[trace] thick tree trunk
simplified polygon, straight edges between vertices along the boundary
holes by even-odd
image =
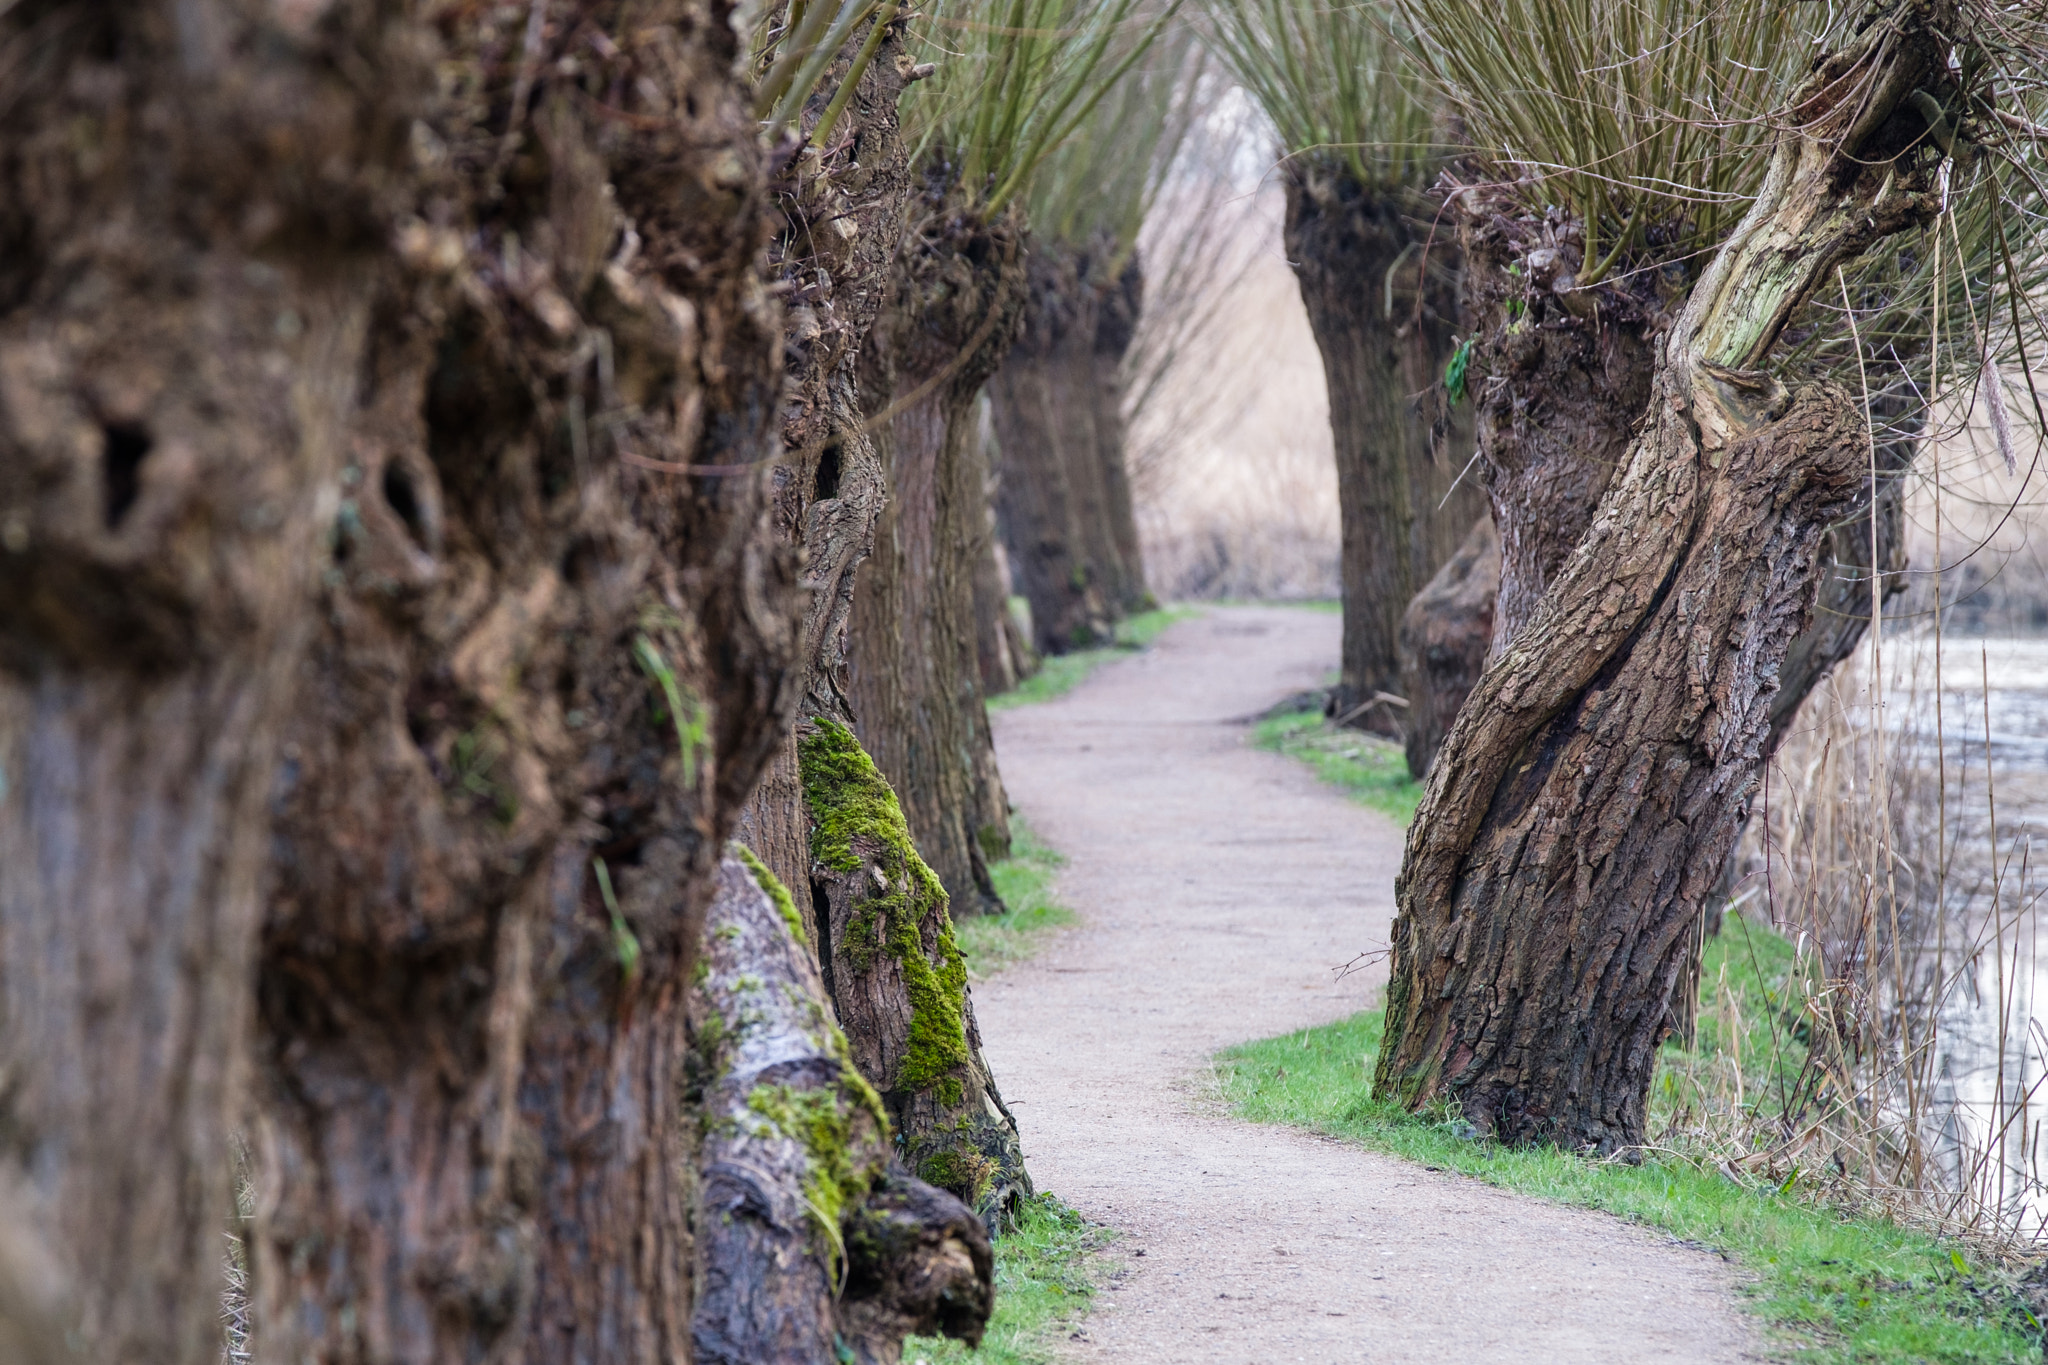
[[[1501,566],[1499,541],[1490,515],[1482,515],[1473,525],[1464,542],[1409,605],[1404,615],[1400,640],[1403,694],[1410,703],[1406,716],[1406,760],[1412,778],[1423,779],[1463,703],[1480,676],[1489,651]]]
[[[904,1164],[919,1177],[960,1197],[993,1224],[1012,1215],[1032,1189],[1022,1161],[1014,1119],[1001,1102],[974,1021],[964,961],[953,937],[946,893],[915,847],[895,793],[847,727],[823,719],[803,726],[800,735],[805,790],[815,830],[810,884],[815,922],[825,927],[819,954],[858,1068],[878,1087],[900,1139]]]
[[[1146,585],[1127,461],[1122,363],[1134,339],[1143,304],[1143,271],[1134,250],[1115,279],[1101,281],[1095,333],[1092,383],[1087,391],[1095,437],[1095,457],[1104,485],[1103,530],[1113,566],[1112,601],[1124,615],[1149,609],[1156,604]]]
[[[1480,470],[1500,539],[1500,588],[1491,649],[1498,654],[1527,621],[1580,542],[1607,487],[1627,457],[1634,427],[1649,400],[1656,364],[1656,340],[1671,324],[1672,300],[1654,260],[1632,261],[1593,290],[1575,289],[1575,272],[1582,241],[1580,226],[1554,211],[1539,219],[1526,211],[1511,188],[1479,187],[1455,194],[1465,266],[1463,306],[1475,329],[1467,383],[1475,402]]]
[[[788,721],[795,612],[794,556],[775,546],[762,479],[717,471],[768,455],[781,333],[755,275],[766,231],[755,125],[733,77],[736,41],[725,7],[540,4],[519,44],[456,25],[437,54],[442,89],[513,94],[433,103],[411,134],[425,171],[405,198],[396,237],[414,274],[378,298],[368,361],[352,369],[365,394],[326,557],[319,629],[274,796],[277,885],[263,933],[259,992],[264,1102],[256,1143],[260,1184],[252,1251],[259,1356],[298,1360],[656,1361],[686,1355],[692,1314],[687,1152],[675,1083],[685,998],[711,881],[730,822]]]
[[[792,186],[782,198],[785,222],[771,245],[770,264],[792,300],[785,346],[790,398],[783,407],[783,457],[775,471],[777,529],[802,555],[805,596],[798,655],[802,691],[797,716],[853,720],[847,693],[847,637],[858,567],[869,554],[889,494],[860,389],[860,356],[865,339],[891,296],[909,182],[897,106],[911,68],[898,25],[886,30],[841,118],[830,155],[807,149],[791,170]],[[809,884],[809,827],[792,727],[741,815],[735,835],[787,886]],[[853,35],[806,112],[806,126],[814,128],[865,39],[866,30]]]
[[[1082,278],[1083,260],[1055,244],[1033,243],[1027,267],[1028,299],[1016,341],[988,386],[1000,458],[996,505],[1010,559],[1031,609],[1033,645],[1043,655],[1100,645],[1111,639],[1115,610],[1103,566],[1091,555],[1081,522],[1086,488],[1076,488],[1072,472],[1077,465],[1091,466],[1096,439],[1094,395],[1097,382],[1093,356],[1097,322],[1096,294]]]
[[[373,294],[392,276],[383,245],[416,93],[432,79],[406,28],[375,8],[305,11],[197,0],[177,6],[10,6],[0,13],[0,1077],[0,1356],[171,1365],[219,1360],[224,1228],[234,1213],[230,1132],[245,1113],[252,967],[269,842],[263,815],[307,637],[321,544],[335,514]]]
[[[1425,243],[1430,225],[1420,197],[1374,196],[1341,169],[1308,158],[1289,163],[1285,241],[1324,364],[1338,474],[1344,619],[1339,682],[1332,692],[1330,712],[1342,722],[1397,737],[1403,732],[1399,632],[1403,611],[1479,514],[1477,495],[1463,485],[1446,506],[1439,506],[1450,485],[1449,452],[1435,448],[1446,436],[1420,406],[1423,392],[1449,355],[1456,289],[1449,242]]]
[[[864,385],[871,410],[895,412],[876,432],[891,498],[875,534],[875,552],[859,569],[849,640],[851,691],[857,733],[901,801],[919,852],[939,877],[958,913],[981,913],[1001,908],[987,869],[984,842],[1008,842],[1006,817],[990,811],[985,775],[994,764],[976,653],[973,576],[987,505],[979,448],[977,397],[1009,345],[1024,292],[1020,234],[1010,218],[989,224],[941,210],[926,231],[915,233],[902,292],[890,315],[869,334]]]
[[[940,1332],[977,1344],[992,1304],[992,1257],[984,1226],[961,1201],[905,1175],[895,1161],[888,1118],[874,1088],[854,1068],[819,975],[818,961],[789,893],[762,865],[729,858],[721,867],[706,927],[704,968],[690,994],[694,1109],[702,1126],[701,1263],[706,1268],[695,1311],[693,1338],[697,1365],[838,1361],[841,1342],[857,1361],[894,1363],[905,1334]]]
[[[1645,1098],[1687,943],[1756,786],[1780,667],[1811,611],[1828,527],[1852,511],[1868,475],[1869,447],[1859,401],[1831,382],[1790,393],[1761,367],[1789,319],[1834,270],[1882,237],[1925,222],[1935,209],[1925,123],[1904,100],[1918,86],[1945,92],[1948,79],[1935,36],[1947,16],[1900,7],[1895,24],[1874,24],[1846,50],[1826,58],[1789,104],[1791,119],[1755,205],[1696,287],[1669,335],[1644,424],[1588,530],[1526,625],[1488,667],[1448,737],[1411,832],[1400,883],[1386,1034],[1375,1086],[1411,1105],[1449,1098],[1481,1129],[1509,1141],[1547,1140],[1608,1150],[1642,1142]]]

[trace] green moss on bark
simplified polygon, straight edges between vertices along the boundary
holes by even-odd
[[[962,1012],[967,982],[966,962],[955,941],[943,886],[916,852],[897,798],[847,726],[821,717],[799,743],[801,778],[812,825],[812,855],[820,865],[869,883],[843,939],[846,955],[857,970],[868,971],[883,953],[901,969],[912,1012],[905,1053],[892,1089],[926,1090],[952,1077],[951,1094],[960,1090],[955,1074],[970,1065]],[[929,954],[922,941],[927,920],[933,922],[935,942]]]
[[[803,920],[794,903],[792,895],[767,866],[745,845],[735,843],[731,847],[770,900],[790,930],[798,945],[808,946],[809,941]]]
[[[855,1159],[856,1121],[863,1104],[849,1105],[843,1093],[832,1089],[801,1089],[785,1085],[763,1084],[749,1092],[747,1104],[756,1124],[752,1136],[764,1139],[785,1138],[798,1142],[806,1152],[804,1195],[819,1234],[827,1245],[836,1278],[843,1245],[841,1225],[847,1210],[865,1198],[882,1169],[882,1163]],[[871,1146],[876,1152],[888,1151],[887,1126],[883,1120],[881,1140]]]

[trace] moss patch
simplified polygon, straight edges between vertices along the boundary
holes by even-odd
[[[748,1094],[747,1107],[760,1123],[752,1135],[761,1138],[784,1137],[801,1143],[807,1156],[804,1194],[817,1229],[831,1256],[835,1280],[843,1247],[841,1224],[847,1209],[867,1196],[880,1166],[858,1163],[852,1157],[857,1109],[849,1106],[837,1090],[762,1084]],[[886,1126],[877,1151],[887,1151]]]
[[[804,923],[789,891],[746,845],[734,844],[733,849],[761,888],[766,893],[798,944],[808,946],[809,941]]]
[[[812,854],[817,863],[871,884],[847,930],[848,955],[857,969],[867,970],[879,950],[900,966],[912,1009],[906,1053],[892,1088],[925,1091],[970,1063],[962,1017],[967,978],[965,959],[954,937],[944,888],[916,852],[895,794],[846,726],[822,717],[798,743],[802,783],[813,825]],[[929,957],[921,940],[926,919],[935,920],[936,942]]]

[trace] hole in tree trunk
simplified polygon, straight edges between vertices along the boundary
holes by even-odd
[[[836,999],[833,978],[829,899],[826,885],[814,878],[811,882],[811,895],[814,914],[815,945],[825,992],[828,998]]]
[[[826,446],[820,457],[814,480],[814,500],[821,501],[838,497],[842,471],[842,457],[840,445],[835,443]]]
[[[414,482],[410,473],[395,461],[385,463],[382,475],[381,486],[384,498],[393,511],[405,524],[417,544],[425,547],[422,510]]]
[[[140,488],[139,472],[143,461],[152,450],[153,441],[147,430],[138,424],[116,423],[104,426],[103,472],[105,496],[105,522],[109,530],[116,530],[139,496]]]

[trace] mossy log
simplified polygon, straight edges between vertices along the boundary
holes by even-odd
[[[699,1278],[691,1336],[698,1365],[860,1361],[894,1365],[905,1335],[939,1333],[978,1344],[993,1302],[991,1248],[983,1224],[963,1202],[908,1175],[895,1163],[889,1122],[880,1098],[852,1064],[790,894],[750,852],[737,847],[719,868],[689,1014],[693,1087],[702,1124],[699,1152]]]
[[[878,1087],[900,1137],[904,1163],[918,1176],[965,1199],[992,1225],[1009,1218],[1031,1190],[1014,1121],[1001,1101],[974,1026],[964,958],[954,939],[945,889],[914,847],[898,801],[888,783],[845,725],[818,719],[799,728],[804,789],[813,820],[811,884],[815,920],[825,928],[819,955],[860,1071]]]

